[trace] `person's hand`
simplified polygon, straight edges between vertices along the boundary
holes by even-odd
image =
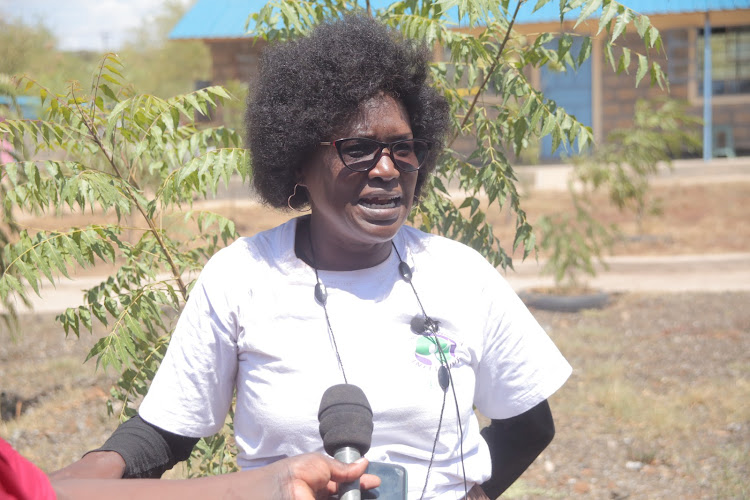
[[[60,500],[85,500],[101,498],[102,491],[108,491],[107,497],[113,500],[140,498],[158,498],[164,500],[196,500],[208,498],[244,498],[250,500],[306,500],[325,499],[336,492],[338,482],[349,482],[360,478],[362,488],[369,489],[379,486],[380,480],[377,476],[364,474],[368,462],[364,458],[350,465],[319,454],[306,454],[285,459],[257,469],[216,476],[182,480],[133,479],[123,480],[64,478],[53,478],[51,482]]]
[[[103,490],[110,490],[108,497],[112,499],[151,498],[186,500],[209,498],[245,498],[252,500],[280,499],[285,500],[306,500],[325,499],[337,491],[337,483],[351,482],[360,477],[361,489],[371,489],[380,485],[380,480],[376,475],[364,474],[368,463],[366,459],[361,459],[352,464],[346,464],[320,454],[308,454],[287,458],[261,468],[223,475],[184,480],[163,481],[152,479],[113,480],[106,477],[121,477],[124,466],[122,459],[112,461],[113,455],[90,453],[72,467],[64,469],[50,479],[59,499],[84,500],[100,498]]]
[[[350,482],[360,478],[361,489],[371,489],[380,485],[380,479],[376,476],[364,473],[368,464],[367,460],[363,458],[351,464],[346,464],[320,454],[311,453],[285,459],[275,463],[271,467],[279,468],[279,496],[273,498],[278,498],[298,500],[310,500],[326,498],[330,495],[336,493],[338,483]]]

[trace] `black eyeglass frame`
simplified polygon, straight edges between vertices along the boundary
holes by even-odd
[[[431,141],[424,139],[415,138],[403,139],[387,143],[368,138],[358,137],[348,137],[330,141],[319,142],[320,146],[334,146],[342,162],[350,170],[356,172],[368,172],[374,168],[382,156],[384,148],[388,150],[388,155],[396,168],[402,172],[414,172],[419,170],[425,164],[433,145]],[[344,159],[341,149],[341,144],[350,140],[357,140],[366,141],[378,145],[379,149],[373,158],[372,164],[365,169],[356,169],[351,167]],[[394,145],[405,142],[422,143],[427,146],[425,157],[417,167],[412,169],[407,169],[400,166],[398,161],[394,158],[393,153]]]

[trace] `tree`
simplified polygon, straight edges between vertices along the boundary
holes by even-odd
[[[557,289],[581,290],[580,274],[596,275],[595,260],[604,265],[603,254],[609,251],[621,231],[617,225],[604,225],[597,218],[598,207],[594,205],[593,195],[605,190],[610,202],[620,210],[634,212],[639,235],[643,234],[643,218],[649,213],[655,212],[657,207],[649,197],[651,179],[662,168],[671,166],[671,159],[685,152],[695,152],[700,146],[696,127],[701,120],[686,113],[686,102],[670,99],[660,99],[653,101],[640,100],[636,103],[633,127],[612,130],[608,135],[606,141],[595,150],[572,158],[574,169],[568,188],[575,211],[574,217],[564,214],[543,215],[538,222],[541,248],[550,253],[542,271],[553,275]]]
[[[15,82],[10,76],[0,73],[0,97],[4,97],[7,104],[0,104],[0,123],[7,119],[19,119],[22,115],[20,106],[17,101],[18,95]],[[8,245],[20,230],[12,209],[3,210],[0,220],[0,250]],[[9,161],[19,161],[23,159],[24,149],[16,150],[11,142],[6,140],[4,135],[0,135],[0,166]],[[13,331],[16,324],[16,314],[15,303],[11,297],[0,297],[0,303],[6,312],[2,316],[4,323]],[[4,183],[0,182],[0,206],[5,206],[6,191],[7,187]],[[4,274],[7,264],[0,252],[0,276]],[[20,298],[26,306],[30,304],[22,293]]]
[[[196,81],[205,81],[209,79],[210,71],[210,58],[208,49],[203,42],[196,40],[169,41],[168,34],[187,10],[187,6],[175,0],[165,2],[158,14],[151,20],[145,22],[135,30],[130,39],[124,45],[119,53],[121,59],[128,69],[128,79],[140,91],[164,98],[194,90]]]
[[[37,121],[14,119],[0,123],[0,133],[19,145],[28,140],[54,159],[17,162],[3,165],[1,182],[4,192],[3,209],[6,216],[16,210],[32,213],[60,212],[64,209],[110,213],[114,223],[73,227],[55,231],[19,230],[17,240],[2,247],[3,274],[0,280],[0,300],[7,301],[12,294],[25,298],[28,287],[38,293],[41,282],[59,275],[68,277],[74,267],[88,268],[100,261],[119,265],[117,271],[85,294],[83,306],[68,309],[57,318],[67,334],[79,335],[82,329],[92,329],[94,320],[106,326],[109,332],[89,353],[103,367],[111,366],[123,374],[113,391],[113,397],[123,402],[122,416],[133,415],[132,401],[144,391],[164,352],[172,327],[171,320],[184,304],[191,284],[187,279],[201,269],[208,257],[237,236],[232,222],[213,213],[191,210],[192,200],[208,196],[233,175],[248,176],[248,160],[237,133],[224,127],[196,128],[194,116],[230,96],[221,87],[211,87],[165,100],[150,95],[138,94],[122,82],[121,63],[115,55],[104,57],[89,94],[73,82],[67,94],[54,94],[33,80],[26,80],[25,91],[36,88],[43,102],[48,102],[45,119]]]
[[[694,153],[701,147],[697,127],[702,123],[700,119],[687,113],[687,103],[673,99],[658,99],[653,101],[640,100],[636,103],[633,126],[614,130],[608,134],[606,141],[592,153],[575,158],[576,176],[579,182],[589,184],[592,190],[607,190],[609,198],[621,211],[631,211],[635,215],[638,233],[643,233],[643,218],[657,208],[648,198],[651,177],[657,174],[660,167],[671,167],[672,158],[688,153]]]
[[[0,300],[15,294],[24,297],[29,287],[38,293],[40,282],[101,261],[118,264],[117,271],[85,294],[83,305],[65,310],[58,318],[66,332],[77,335],[97,321],[107,326],[109,333],[88,353],[99,365],[115,367],[122,374],[112,391],[113,398],[122,402],[121,418],[134,413],[133,402],[144,393],[166,349],[174,317],[184,303],[195,275],[211,254],[236,236],[232,222],[214,214],[191,210],[192,199],[205,197],[232,175],[248,178],[249,156],[239,145],[238,133],[223,127],[200,129],[194,125],[194,114],[229,96],[222,88],[212,87],[166,99],[138,93],[124,83],[120,59],[107,54],[94,77],[90,93],[74,83],[66,94],[56,94],[28,79],[23,91],[36,89],[47,106],[43,121],[8,120],[0,125],[0,132],[18,143],[28,140],[55,159],[20,162],[4,166],[1,181],[6,188],[4,211],[95,210],[113,214],[114,222],[56,231],[20,231],[17,241],[2,248],[5,268],[0,281]],[[575,143],[584,149],[591,141],[591,131],[533,87],[524,71],[551,63],[575,70],[590,55],[591,39],[584,34],[581,53],[571,54],[572,33],[544,33],[527,43],[512,30],[521,2],[477,0],[405,0],[373,14],[412,37],[449,50],[450,60],[433,63],[431,74],[452,108],[453,127],[446,151],[413,219],[424,229],[436,231],[475,247],[496,264],[512,267],[512,261],[486,221],[480,200],[486,197],[492,207],[508,203],[516,215],[516,236],[511,248],[522,247],[525,257],[535,248],[535,237],[522,209],[509,153],[519,154],[532,138],[551,135],[554,145]],[[256,32],[270,40],[285,39],[306,32],[316,23],[357,7],[351,0],[273,1],[253,16]],[[618,63],[612,49],[627,26],[634,25],[648,50],[662,47],[659,35],[646,18],[612,0],[562,0],[561,19],[575,7],[580,7],[579,24],[601,7],[599,31],[606,35],[605,54],[621,70],[629,66],[630,52],[622,48]],[[654,84],[664,84],[662,69],[639,55],[637,81],[649,73]],[[447,11],[459,8],[463,18],[476,29],[469,33],[450,29]],[[219,453],[219,460],[204,462],[204,470],[214,472],[232,468],[227,453]],[[198,449],[215,454],[226,449],[223,436],[202,442]],[[458,138],[468,138],[474,147],[465,157],[454,149]],[[455,205],[447,189],[455,184],[466,194],[462,203]],[[188,237],[178,231],[184,223],[198,229]],[[128,228],[141,235],[133,240],[126,238]],[[547,48],[556,39],[557,49]]]
[[[57,49],[57,41],[51,31],[42,24],[29,25],[18,19],[3,18],[0,11],[0,72],[12,76],[19,76],[23,74],[30,74],[50,88],[62,88],[67,81],[88,79],[100,55],[85,51],[77,52],[62,52]]]
[[[591,35],[564,32],[542,33],[528,41],[513,29],[520,8],[526,1],[457,0],[439,1],[404,0],[382,9],[372,9],[367,1],[367,10],[408,36],[445,49],[450,55],[449,61],[436,61],[432,67],[433,81],[444,93],[451,107],[453,124],[447,147],[412,219],[422,230],[435,231],[474,247],[495,265],[512,268],[512,253],[521,247],[525,259],[535,248],[535,236],[522,208],[516,187],[517,179],[509,160],[509,154],[519,155],[530,143],[551,134],[554,150],[561,144],[568,148],[577,140],[578,151],[585,150],[593,141],[592,131],[533,87],[527,75],[528,69],[552,65],[574,71],[591,55]],[[665,85],[665,77],[658,63],[648,61],[648,50],[661,50],[662,42],[658,31],[647,18],[613,0],[561,0],[560,19],[569,18],[573,11],[577,12],[577,26],[601,9],[597,34],[605,35],[604,54],[618,73],[626,71],[636,65],[636,84],[649,74],[652,84]],[[308,32],[315,24],[358,7],[356,0],[325,0],[317,1],[273,0],[252,17],[255,33],[270,41],[288,39]],[[481,207],[485,198],[491,207],[501,208],[506,202],[516,217],[516,234],[509,254],[496,237]],[[631,50],[615,44],[628,26],[635,29],[644,42],[644,52],[633,59]],[[460,12],[462,24],[474,27],[470,30],[452,30],[448,15],[452,10]],[[473,143],[469,154],[460,154],[455,148],[459,138]],[[446,186],[457,186],[464,197],[462,203],[456,204]],[[570,51],[574,37],[582,38],[581,49],[576,55]],[[538,0],[533,7],[537,10],[552,0]]]
[[[169,41],[168,34],[189,7],[182,2],[170,0],[162,5],[154,17],[143,21],[131,34],[117,54],[128,70],[127,79],[140,91],[164,98],[193,90],[196,82],[208,80],[210,73],[210,56],[205,44],[199,41]],[[50,30],[42,24],[30,25],[19,19],[4,18],[0,14],[0,73],[19,76],[25,73],[48,88],[64,89],[71,80],[88,82],[103,53],[90,51],[62,51],[58,49],[58,42]]]
[[[31,62],[41,54],[55,46],[56,42],[51,32],[42,25],[32,26],[27,25],[18,20],[9,21],[3,16],[0,20],[0,73],[11,75],[24,72]]]

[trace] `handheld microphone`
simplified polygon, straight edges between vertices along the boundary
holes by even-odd
[[[364,392],[358,387],[350,384],[340,384],[328,388],[322,396],[318,417],[319,421],[319,430],[327,453],[343,463],[352,463],[362,457],[370,448],[373,430],[372,411]],[[339,484],[339,500],[361,500],[360,484],[358,479],[352,482]]]

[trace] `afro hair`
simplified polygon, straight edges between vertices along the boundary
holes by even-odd
[[[320,24],[306,37],[267,47],[261,59],[259,74],[249,96],[245,118],[248,146],[252,154],[254,187],[264,203],[277,208],[285,208],[297,182],[299,173],[321,142],[330,140],[334,133],[353,118],[364,101],[380,93],[390,95],[402,102],[408,112],[414,137],[431,140],[433,148],[425,164],[418,172],[416,191],[417,197],[426,178],[434,169],[449,123],[449,108],[445,98],[428,84],[430,53],[426,46],[407,39],[398,32],[363,14],[351,14],[338,19]],[[292,208],[298,208],[308,203],[306,190],[299,190],[292,199]]]

